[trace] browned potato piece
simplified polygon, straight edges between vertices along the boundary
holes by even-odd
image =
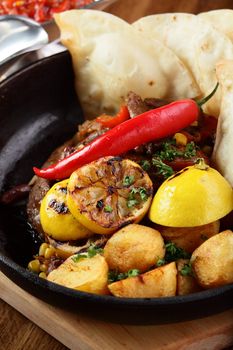
[[[171,263],[163,266],[152,270],[143,274],[133,277],[127,278],[123,280],[118,281],[108,285],[109,290],[114,296],[121,297],[137,298],[156,297],[160,297],[173,296],[176,294],[177,278],[176,280],[177,271],[175,262]]]
[[[162,226],[155,226],[161,233],[164,239],[171,242],[175,243],[179,247],[190,253],[191,253],[207,239],[215,235],[219,232],[220,223],[219,219],[209,224],[201,226],[193,227],[182,228],[178,228]]]
[[[227,284],[233,283],[233,232],[229,230],[226,230],[212,237],[206,241],[194,251],[191,257],[192,270],[194,271],[197,280],[200,285],[204,288],[209,288],[218,287]]]
[[[49,273],[47,277],[48,280],[66,287],[74,289],[91,293],[100,294],[108,294],[107,284],[108,280],[108,266],[103,256],[97,255],[91,258],[84,258],[76,262],[73,259],[74,256],[69,257],[67,260],[56,269]]]
[[[116,232],[107,242],[104,249],[104,256],[108,264],[109,268],[121,272],[126,272],[131,269],[137,269],[141,272],[147,271],[148,269],[156,264],[158,260],[164,258],[165,252],[164,242],[160,232],[152,228],[136,224],[131,224]]]
[[[184,271],[185,266],[189,264],[189,260],[187,259],[180,259],[176,261],[177,269],[178,273],[177,274],[177,295],[185,295],[197,292],[201,290],[202,289],[198,284],[196,280],[193,276],[183,274],[182,271]]]

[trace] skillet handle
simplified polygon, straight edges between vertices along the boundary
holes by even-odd
[[[18,71],[25,68],[30,65],[37,61],[42,59],[56,54],[67,50],[66,49],[58,40],[53,42],[42,47],[41,49],[22,54],[10,60],[4,64],[0,66],[0,83],[5,80],[7,79]]]

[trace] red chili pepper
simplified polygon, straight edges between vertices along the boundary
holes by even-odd
[[[197,120],[200,111],[196,102],[190,99],[186,99],[171,103],[162,107],[151,110],[140,115],[135,118],[126,121],[118,125],[97,138],[80,150],[77,151],[55,164],[43,169],[33,168],[36,175],[48,179],[61,179],[69,177],[73,171],[80,167],[104,156],[117,156],[142,144],[169,136],[181,130]]]
[[[110,128],[112,128],[121,123],[129,119],[130,117],[130,115],[127,106],[123,105],[122,106],[119,112],[116,116],[112,116],[104,114],[96,118],[96,121],[101,124],[105,127]]]

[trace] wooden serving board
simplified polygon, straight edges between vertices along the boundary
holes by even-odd
[[[103,322],[92,318],[88,318],[84,315],[71,313],[52,306],[34,297],[23,290],[0,273],[0,298],[9,304],[70,349],[79,350],[139,350],[143,349],[150,350],[218,350],[233,346],[233,309],[220,314],[202,319],[182,323],[153,326],[139,326],[119,325]],[[138,18],[152,13],[171,12],[189,12],[196,13],[210,9],[223,8],[233,8],[232,0],[208,0],[204,1],[196,0],[189,1],[185,0],[119,0],[106,6],[106,3],[102,4],[99,9],[115,14],[130,22],[132,22]]]
[[[50,305],[38,299],[26,292],[16,285],[0,272],[0,298],[12,306],[32,321],[70,349],[75,350],[139,350],[143,349],[150,350],[218,350],[233,346],[233,309],[227,311],[223,313],[202,319],[191,321],[173,324],[149,326],[139,326],[121,325],[105,322],[79,314],[68,312],[56,307]]]

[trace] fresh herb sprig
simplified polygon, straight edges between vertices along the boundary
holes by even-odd
[[[193,278],[193,273],[191,264],[190,262],[185,264],[184,265],[179,272],[182,276],[192,276]]]
[[[141,201],[146,201],[148,198],[148,196],[146,188],[142,187],[137,188],[133,187],[130,191],[129,195],[127,199],[127,204],[128,208],[132,208],[132,207],[137,205]]]
[[[141,160],[140,163],[140,165],[144,171],[146,171],[150,170],[151,166],[150,161],[146,160]]]
[[[123,273],[124,272],[120,273],[118,271],[114,270],[109,271],[108,278],[108,282],[111,283],[128,278],[138,276],[140,273],[141,272],[137,269],[131,269],[127,272]]]
[[[170,262],[175,261],[179,259],[189,259],[191,256],[191,254],[187,252],[183,249],[179,247],[177,247],[175,243],[171,242],[169,242],[165,244],[166,253],[165,256],[165,260],[166,262]]]
[[[197,151],[196,148],[195,144],[193,141],[189,143],[188,142],[183,153],[183,157],[187,159],[189,159],[196,156]]]
[[[132,185],[134,183],[135,179],[133,175],[128,175],[124,177],[123,182],[123,186],[127,186],[125,187]]]
[[[72,258],[73,261],[76,262],[80,261],[81,259],[90,258],[91,258],[98,254],[102,254],[103,253],[103,249],[97,246],[93,245],[91,245],[87,250],[86,252],[83,252],[75,254]]]
[[[172,162],[175,158],[180,157],[187,159],[189,159],[195,156],[196,156],[196,146],[194,142],[192,141],[189,143],[187,143],[184,150],[178,149],[175,146],[175,139],[173,143],[170,139],[170,141],[167,141],[162,144],[162,149],[156,152],[154,155],[155,158],[158,158],[163,161],[167,161]]]
[[[166,264],[166,260],[164,259],[158,259],[158,260],[156,264],[157,268],[158,267],[162,266]]]
[[[110,213],[114,210],[113,209],[110,205],[105,205],[104,208],[104,212],[109,213]]]
[[[167,142],[162,143],[162,149],[158,151],[154,154],[154,156],[160,158],[163,162],[164,160],[171,161],[172,161],[177,157],[182,155],[182,152],[178,150],[177,149],[175,146],[175,139],[173,143],[171,139],[170,141],[165,141]]]
[[[162,175],[164,179],[170,178],[169,177],[174,174],[174,170],[169,166],[162,161],[161,159],[153,157],[152,159],[152,163],[157,169],[157,171],[158,175]]]

